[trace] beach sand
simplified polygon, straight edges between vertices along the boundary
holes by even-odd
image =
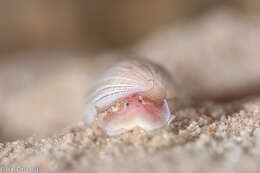
[[[42,172],[67,172],[65,171],[77,172],[170,172],[258,172],[259,168],[258,164],[260,157],[260,99],[248,99],[226,104],[215,104],[210,102],[206,102],[199,106],[186,108],[175,113],[177,117],[170,126],[149,133],[137,128],[118,136],[112,137],[108,137],[101,129],[86,126],[82,121],[77,125],[58,132],[50,137],[46,138],[38,139],[34,137],[30,137],[25,140],[19,140],[5,143],[0,146],[0,158],[1,164],[5,167],[24,167],[37,168]]]

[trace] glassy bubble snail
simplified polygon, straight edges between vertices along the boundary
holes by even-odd
[[[149,60],[143,59],[131,59],[129,60],[124,60],[115,64],[106,71],[100,76],[87,99],[84,115],[84,120],[88,125],[95,124],[104,129],[109,136],[117,135],[138,126],[148,131],[154,130],[170,124],[174,117],[171,113],[170,108],[174,111],[174,105],[176,98],[176,92],[173,80],[169,73],[161,66]]]

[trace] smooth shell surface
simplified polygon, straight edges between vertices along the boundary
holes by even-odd
[[[87,101],[84,119],[87,124],[91,124],[96,121],[100,120],[100,117],[102,117],[101,123],[104,117],[100,115],[105,112],[109,109],[114,105],[124,101],[127,98],[131,96],[136,95],[150,101],[154,105],[158,105],[162,106],[154,111],[156,111],[159,109],[165,109],[162,111],[167,113],[167,117],[165,119],[165,123],[169,122],[172,118],[167,104],[167,100],[174,99],[176,97],[172,79],[166,71],[160,66],[148,60],[138,60],[126,60],[118,63],[113,66],[106,71],[105,72],[96,83],[93,88],[92,92],[89,96]],[[135,107],[132,106],[131,109],[136,109],[134,114],[141,112],[141,109],[137,109],[140,106],[134,102]],[[114,127],[115,129],[125,128],[121,125],[120,128]],[[103,128],[107,130],[103,125],[99,125]],[[145,109],[150,109],[152,107],[148,108],[147,105]],[[158,125],[156,128],[160,127],[162,125]],[[113,124],[113,127],[118,125]]]

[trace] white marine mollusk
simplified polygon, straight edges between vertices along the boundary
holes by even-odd
[[[176,98],[173,82],[169,74],[160,66],[148,60],[140,59],[134,59],[132,60],[125,60],[114,65],[106,71],[97,81],[93,88],[93,89],[88,98],[84,118],[85,122],[90,125],[95,123],[106,131],[108,135],[115,135],[131,129],[138,126],[148,131],[156,129],[169,124],[174,117],[171,113],[167,102]]]

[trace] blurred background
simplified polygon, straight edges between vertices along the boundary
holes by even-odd
[[[258,49],[260,42],[259,18],[260,12],[260,1],[256,0],[191,0],[187,1],[179,0],[141,0],[123,1],[115,0],[111,1],[99,0],[73,1],[42,0],[36,1],[31,0],[25,1],[1,0],[0,5],[0,142],[8,141],[33,135],[40,136],[45,136],[65,127],[76,123],[81,120],[84,109],[85,98],[93,80],[109,65],[121,58],[136,56],[141,56],[149,58],[165,66],[173,75],[184,90],[196,98],[230,99],[258,93],[260,75],[258,71],[260,64]]]
[[[260,3],[258,0],[220,0],[216,1],[208,0],[193,0],[189,1],[175,0],[148,0],[118,1],[120,0],[107,1],[103,0],[71,1],[44,0],[36,1],[31,0],[27,1],[6,1],[2,0],[0,7],[1,36],[0,43],[0,53],[39,50],[59,50],[95,48],[103,49],[125,47],[135,43],[151,33],[166,25],[173,24],[202,15],[217,8],[229,8],[236,11],[240,15],[259,15]]]

